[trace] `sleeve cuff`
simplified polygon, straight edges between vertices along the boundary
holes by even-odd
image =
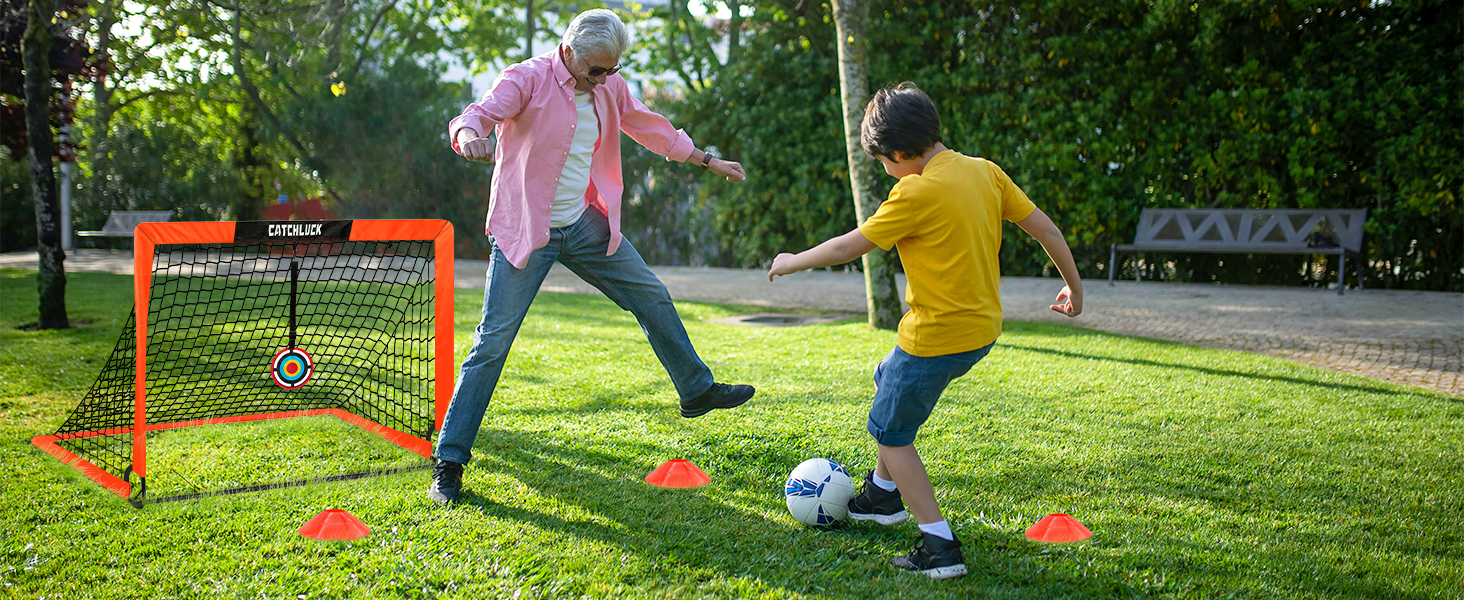
[[[1037,210],[1036,204],[1029,201],[1026,206],[1022,208],[1010,218],[1006,219],[1014,223],[1025,219]]]
[[[894,244],[886,240],[880,238],[876,235],[871,235],[871,232],[866,228],[865,224],[861,224],[858,228],[862,235],[871,242],[885,251],[889,251],[893,248]]]
[[[667,161],[686,162],[690,159],[692,151],[696,148],[690,137],[682,130],[677,130],[677,138],[672,144],[670,149],[666,154]]]
[[[450,121],[449,128],[449,140],[452,147],[456,152],[459,149],[457,139],[457,134],[464,129],[470,129],[475,131],[479,136],[483,136],[488,128],[483,126],[483,119],[475,115],[462,115]]]

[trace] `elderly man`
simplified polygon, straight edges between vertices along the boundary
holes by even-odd
[[[448,125],[454,150],[470,161],[496,162],[486,228],[493,245],[481,320],[464,363],[440,433],[429,497],[442,504],[456,500],[462,485],[462,474],[512,343],[530,305],[553,263],[557,260],[635,316],[678,392],[682,417],[697,417],[714,409],[738,407],[754,395],[752,386],[715,383],[711,371],[697,356],[666,289],[620,231],[622,184],[619,135],[622,131],[647,148],[672,160],[694,163],[738,183],[746,177],[741,166],[696,149],[688,135],[630,95],[617,62],[630,43],[622,21],[611,11],[596,8],[574,18],[555,50],[508,67],[481,100],[470,105]]]

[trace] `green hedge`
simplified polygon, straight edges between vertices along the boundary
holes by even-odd
[[[995,160],[1064,228],[1086,277],[1107,277],[1108,244],[1131,241],[1141,209],[1148,207],[1305,208],[1366,208],[1367,286],[1459,291],[1464,288],[1464,236],[1459,195],[1464,169],[1464,45],[1460,45],[1464,6],[1456,2],[1077,2],[876,2],[870,15],[872,86],[914,80],[937,99],[949,147]],[[741,186],[718,185],[713,195],[717,224],[737,265],[758,266],[780,251],[800,249],[855,226],[841,139],[834,31],[827,3],[760,2],[743,39],[742,57],[707,87],[666,108],[694,127],[698,139],[744,162],[753,178]],[[1184,280],[1323,285],[1335,278],[1335,266],[1320,257],[1175,255],[1165,276]],[[1008,228],[1002,255],[1004,273],[1034,276],[1048,270],[1041,250],[1016,228]]]

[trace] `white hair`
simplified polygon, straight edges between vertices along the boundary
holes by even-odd
[[[585,58],[601,54],[619,58],[628,50],[630,45],[630,36],[624,24],[613,11],[605,9],[592,9],[579,14],[571,22],[563,35],[562,42],[571,49],[576,57]]]

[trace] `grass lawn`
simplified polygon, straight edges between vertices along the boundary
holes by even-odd
[[[910,549],[917,531],[912,521],[888,528],[870,524],[819,532],[794,523],[782,503],[783,478],[802,459],[821,455],[844,463],[857,478],[874,465],[873,445],[863,428],[873,388],[869,375],[895,338],[855,322],[797,328],[739,328],[702,322],[752,309],[691,303],[677,305],[700,354],[723,381],[755,383],[760,393],[746,407],[689,420],[677,416],[673,389],[631,316],[602,297],[541,293],[518,338],[466,475],[468,501],[450,509],[425,499],[426,472],[133,508],[29,444],[31,436],[52,433],[98,374],[128,314],[131,277],[72,273],[68,289],[72,331],[23,331],[36,318],[34,271],[0,272],[0,598],[495,598],[623,597],[910,598],[1016,597],[1459,598],[1464,585],[1464,399],[1326,371],[1271,358],[1045,324],[1011,323],[992,354],[950,389],[918,440],[947,516],[964,542],[970,577],[940,583],[894,570],[887,558]],[[401,457],[331,420],[196,433],[149,460],[219,483],[219,469],[245,472],[396,464]],[[374,530],[370,537],[350,543],[308,541],[295,529],[326,507],[351,510]],[[1096,533],[1085,543],[1053,547],[1027,541],[1024,529],[1049,512],[1070,512]],[[710,486],[667,491],[644,484],[644,475],[670,457],[690,459],[713,477]],[[458,292],[457,352],[466,353],[482,293]]]

